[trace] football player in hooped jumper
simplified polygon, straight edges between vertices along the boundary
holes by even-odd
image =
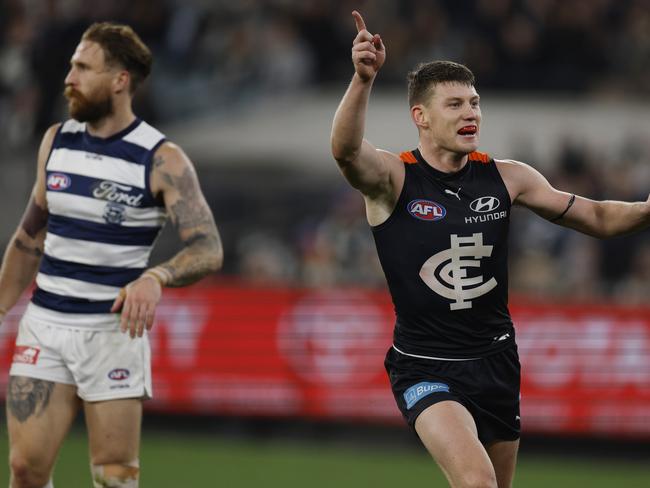
[[[132,94],[149,73],[152,60],[150,51],[129,26],[101,22],[88,27],[72,57],[64,89],[72,119],[47,129],[39,150],[36,182],[24,217],[8,246],[0,272],[0,321],[36,277],[36,289],[21,321],[11,368],[6,404],[10,447],[11,488],[52,488],[51,472],[60,446],[79,409],[83,407],[88,433],[92,478],[94,487],[137,488],[139,477],[139,452],[142,400],[152,395],[150,349],[147,336],[164,286],[183,286],[194,282],[222,266],[222,246],[212,214],[202,194],[193,165],[181,149],[165,139],[164,135],[132,113]],[[169,216],[184,246],[173,258],[153,268],[147,265],[156,237]]]

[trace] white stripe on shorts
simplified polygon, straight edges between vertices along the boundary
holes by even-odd
[[[449,361],[469,361],[483,359],[479,357],[475,358],[449,358],[435,357],[420,355],[412,354],[404,352],[399,349],[393,344],[392,346],[394,350],[403,355],[417,358],[430,360]]]

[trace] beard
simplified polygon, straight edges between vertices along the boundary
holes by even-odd
[[[87,122],[94,123],[112,114],[113,112],[113,106],[112,99],[108,91],[102,91],[98,90],[87,97],[77,90],[68,85],[63,92],[68,101],[68,108],[71,117],[80,122]]]

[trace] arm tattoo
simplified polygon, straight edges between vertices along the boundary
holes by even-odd
[[[160,172],[166,182],[178,190],[180,197],[170,208],[172,221],[179,231],[181,230],[190,229],[212,223],[212,216],[208,208],[203,199],[197,198],[197,190],[196,179],[189,167],[187,167],[181,176],[174,176],[164,172]]]
[[[219,235],[215,228],[215,233],[194,235],[184,242],[185,247],[175,256],[171,260],[159,265],[170,273],[171,280],[165,285],[171,287],[179,287],[191,284],[199,280],[211,272],[215,271],[221,265],[221,253],[222,246]]]
[[[23,252],[39,258],[43,256],[43,251],[38,247],[31,247],[23,242],[20,238],[16,238],[14,244],[17,249]]]
[[[40,207],[35,201],[33,197],[32,197],[22,218],[21,225],[23,229],[31,238],[35,238],[40,231],[46,227],[48,218],[48,210]]]
[[[19,376],[10,376],[8,389],[7,402],[7,411],[13,415],[20,423],[24,422],[34,414],[41,415],[48,405],[50,400],[51,394],[54,388],[54,382]]]
[[[183,243],[183,249],[174,257],[160,266],[169,272],[171,279],[165,286],[176,287],[184,286],[196,282],[209,273],[214,271],[221,265],[222,246],[218,232],[209,207],[201,195],[196,178],[191,168],[187,167],[180,176],[170,174],[161,169],[165,162],[163,157],[156,156],[153,163],[158,170],[165,183],[177,190],[179,196],[177,200],[169,206],[171,220],[180,235],[184,234]]]
[[[155,155],[153,161],[153,166],[154,168],[158,168],[164,164],[165,162],[164,158],[162,156],[158,155]]]

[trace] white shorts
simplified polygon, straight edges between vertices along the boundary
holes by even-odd
[[[152,394],[150,345],[146,332],[142,338],[131,338],[128,334],[115,330],[94,330],[64,327],[44,323],[41,316],[36,321],[28,309],[20,323],[10,374],[14,376],[23,376],[77,386],[78,390],[77,394],[83,400],[88,402],[130,398],[150,398]]]

